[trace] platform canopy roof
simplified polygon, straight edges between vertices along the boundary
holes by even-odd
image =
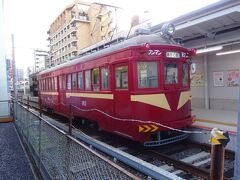
[[[240,43],[240,0],[222,0],[215,3],[195,11],[189,13],[172,20],[173,21],[169,21],[174,24],[176,28],[176,32],[174,37],[178,37],[182,38],[184,45],[188,47],[192,47],[199,48],[207,46],[212,46],[222,44],[222,45],[227,44]],[[159,32],[161,28],[164,23],[151,27],[151,31],[154,33]]]

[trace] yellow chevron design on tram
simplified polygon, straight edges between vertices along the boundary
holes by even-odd
[[[139,128],[139,132],[145,132],[143,133],[150,132],[154,132],[158,130],[158,127],[157,126],[153,124],[154,125],[140,125]]]
[[[152,105],[158,107],[171,111],[171,109],[167,100],[165,94],[146,94],[144,95],[131,95],[131,101],[141,102],[144,103]]]
[[[191,95],[190,91],[184,91],[186,92],[181,92],[178,104],[177,110],[181,108],[182,106],[188,102],[188,100],[191,100]]]

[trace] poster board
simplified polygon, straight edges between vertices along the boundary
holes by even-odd
[[[213,72],[213,77],[214,87],[223,87],[224,85],[224,72],[220,71],[218,72]]]
[[[203,87],[204,85],[204,78],[203,74],[191,74],[191,78],[190,76],[191,80],[191,87]]]
[[[238,80],[240,77],[240,71],[238,70],[228,70],[228,76],[227,83],[228,87],[236,87],[240,86],[240,82]]]

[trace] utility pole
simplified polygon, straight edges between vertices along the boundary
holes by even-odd
[[[14,38],[14,34],[12,34],[11,38],[12,36],[12,58],[13,74],[13,81],[14,97],[16,101],[17,99],[18,90],[17,87],[17,73],[16,69],[15,54],[15,47]]]

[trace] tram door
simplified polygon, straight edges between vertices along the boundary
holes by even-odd
[[[131,112],[130,98],[129,85],[129,80],[128,82],[129,76],[129,69],[128,64],[117,64],[119,65],[115,65],[114,70],[114,92],[115,110],[115,116],[119,118],[126,118],[130,116]]]

